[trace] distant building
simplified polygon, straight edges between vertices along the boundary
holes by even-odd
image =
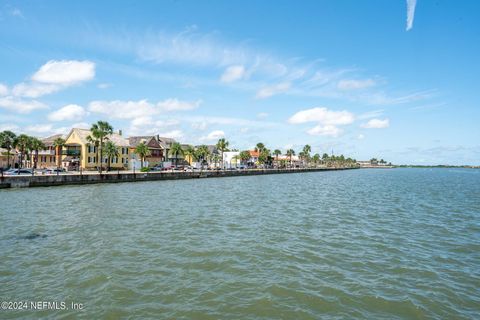
[[[228,151],[223,153],[223,167],[228,169],[229,168],[235,168],[239,167],[241,163],[240,156],[240,152],[236,151]]]
[[[62,155],[62,166],[68,170],[76,170],[81,169],[94,170],[101,166],[106,169],[108,165],[108,159],[104,154],[103,159],[98,159],[100,150],[95,145],[88,141],[87,137],[91,135],[91,130],[85,129],[73,128],[66,137],[66,141]],[[108,140],[113,142],[117,146],[118,156],[111,159],[110,167],[115,170],[120,169],[127,169],[129,160],[130,150],[129,141],[118,133],[114,133],[107,136]]]
[[[8,153],[7,149],[1,148],[0,149],[0,168],[8,168],[9,163],[11,168],[18,167],[18,161],[19,163],[18,155],[17,151],[14,149],[10,150],[10,155],[8,156],[7,157]]]
[[[139,144],[144,143],[149,149],[150,153],[145,159],[146,163],[144,163],[144,167],[152,167],[159,164],[163,161],[164,157],[164,150],[158,141],[156,136],[133,136],[128,138],[131,157],[131,162],[129,166],[131,168],[133,168],[134,163],[136,168],[141,168],[141,160],[137,154],[134,153],[135,149]]]
[[[55,140],[59,138],[65,139],[65,135],[58,134],[40,140],[45,144],[46,148],[43,150],[39,150],[38,154],[37,167],[42,169],[47,168],[51,168],[61,166],[61,155],[62,157],[61,151],[63,150],[58,150],[54,145]],[[56,153],[59,151],[59,154]]]

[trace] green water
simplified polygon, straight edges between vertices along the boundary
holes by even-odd
[[[101,319],[480,319],[480,171],[464,169],[412,169],[368,170],[325,172],[227,178],[4,190],[0,190],[0,299],[8,301],[60,301],[82,303],[83,310],[0,311],[0,319],[68,318]]]

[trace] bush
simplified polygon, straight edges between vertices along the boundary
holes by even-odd
[[[142,167],[140,171],[143,172],[148,172],[151,170],[147,167],[143,167],[143,169]]]

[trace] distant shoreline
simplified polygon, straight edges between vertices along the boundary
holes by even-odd
[[[480,166],[466,165],[462,165],[458,166],[454,165],[395,165],[392,167],[397,168],[454,168],[473,169],[480,169]]]

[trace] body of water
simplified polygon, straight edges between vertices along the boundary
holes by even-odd
[[[464,169],[367,169],[332,172],[320,172],[244,177],[0,190],[0,299],[4,301],[30,301],[65,302],[69,310],[20,311],[0,310],[1,319],[55,318],[112,319],[375,319],[480,319],[480,171]],[[72,310],[71,302],[81,304],[82,310]]]

